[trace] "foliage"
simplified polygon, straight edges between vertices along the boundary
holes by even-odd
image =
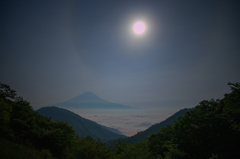
[[[98,159],[102,158],[102,159],[107,158],[109,157],[109,153],[108,155],[109,150],[103,142],[99,139],[97,140],[99,141],[94,140],[91,136],[88,136],[84,138],[81,138],[77,136],[75,138],[75,145],[73,151],[74,156],[77,158],[85,158]]]
[[[55,159],[50,152],[50,151],[45,149],[41,151],[37,150],[33,148],[28,147],[21,144],[17,144],[8,140],[1,138],[0,139],[0,154],[1,158],[8,159],[18,159],[22,158],[27,159]]]
[[[147,148],[147,145],[146,141],[142,141],[138,143],[134,144],[128,144],[123,140],[119,140],[117,144],[116,144],[114,148],[111,148],[110,157],[111,155],[110,159],[127,159],[125,158],[132,159],[149,159],[154,158],[149,152]]]
[[[222,158],[235,158],[236,153],[238,152],[237,148],[240,141],[239,129],[240,123],[239,116],[240,118],[240,87],[239,83],[234,84],[229,82],[232,92],[228,94],[225,94],[223,99],[219,99],[215,100],[214,99],[201,101],[198,106],[194,109],[186,113],[183,117],[179,117],[177,121],[171,126],[166,127],[162,129],[157,133],[151,135],[148,139],[149,144],[149,148],[152,154],[156,156],[159,155],[164,157],[171,150],[169,147],[175,146],[175,148],[181,152],[188,154],[186,155],[182,155],[188,158],[195,158],[197,159],[215,157]],[[212,156],[213,153],[215,156]],[[165,130],[168,129],[169,131]]]
[[[168,125],[160,130],[162,131],[157,132],[159,133],[154,133],[149,136],[148,139],[148,146],[149,150],[153,156],[164,156],[164,152],[167,152],[169,148],[170,145],[172,145],[172,125]]]
[[[0,135],[5,138],[17,143],[22,144],[29,146],[33,146],[40,150],[49,149],[54,156],[58,157],[62,157],[66,156],[70,147],[72,143],[72,139],[75,134],[74,129],[64,122],[56,122],[52,121],[48,118],[42,116],[33,110],[28,101],[24,101],[22,97],[17,97],[15,91],[11,90],[11,88],[7,85],[0,83],[0,112],[1,118],[0,127],[1,127],[0,131]]]

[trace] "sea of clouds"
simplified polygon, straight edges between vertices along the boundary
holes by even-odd
[[[127,136],[131,136],[141,131],[143,131],[150,127],[150,126],[160,122],[164,120],[169,117],[176,112],[176,110],[170,109],[157,109],[159,110],[153,109],[135,109],[133,110],[70,110],[72,111],[80,116],[85,118],[96,122],[102,125],[113,128],[118,130],[123,134]]]

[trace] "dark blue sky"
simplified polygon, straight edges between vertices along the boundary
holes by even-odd
[[[20,96],[29,101],[33,107],[37,107],[64,101],[79,95],[88,90],[109,101],[136,107],[162,107],[177,108],[192,107],[198,104],[201,100],[215,98],[222,98],[224,93],[229,92],[228,82],[240,82],[240,76],[240,19],[239,1],[223,1],[217,0],[213,1],[171,1],[167,0],[143,1],[112,1],[91,0],[81,1],[66,1],[62,0],[50,1],[26,1],[0,1],[0,82],[10,85]],[[135,35],[132,30],[133,23],[139,20],[145,21],[147,29],[142,36]]]

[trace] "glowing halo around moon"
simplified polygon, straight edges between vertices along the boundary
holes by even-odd
[[[144,33],[144,32],[146,28],[145,24],[143,22],[139,21],[140,22],[136,22],[133,27],[133,29],[136,34],[140,34]]]

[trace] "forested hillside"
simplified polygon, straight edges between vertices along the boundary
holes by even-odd
[[[229,83],[231,89],[231,93],[225,94],[223,99],[202,100],[194,109],[189,111],[183,116],[178,118],[175,122],[160,129],[157,133],[153,133],[144,141],[138,142],[134,144],[128,144],[120,140],[113,148],[109,148],[101,141],[97,141],[89,136],[83,138],[75,136],[75,130],[65,122],[53,121],[48,118],[41,115],[33,110],[29,103],[22,98],[17,96],[15,91],[11,89],[8,85],[0,83],[0,155],[4,158],[50,158],[56,158],[75,159],[79,158],[90,159],[136,159],[202,159],[225,159],[229,158],[233,159],[238,158],[238,149],[240,141],[240,83]]]
[[[15,143],[20,144],[31,147],[36,147],[37,150],[48,150],[56,157],[66,156],[69,152],[69,148],[72,146],[72,142],[75,135],[73,128],[69,126],[66,122],[57,122],[53,121],[46,117],[45,117],[34,111],[27,101],[23,100],[23,98],[16,96],[16,91],[12,90],[8,85],[0,83],[0,90],[1,88],[0,97],[0,103],[1,107],[0,112],[0,118],[1,123],[0,124],[1,128],[0,133],[2,137]]]
[[[102,140],[107,140],[120,138],[124,138],[127,136],[117,134],[110,131],[103,127],[102,125],[98,124],[97,123],[87,119],[83,118],[80,116],[70,111],[65,109],[52,106],[53,107],[48,107],[40,108],[37,112],[44,116],[51,118],[51,120],[56,121],[62,121],[66,122],[71,126],[72,126],[75,131],[77,136],[84,137],[88,136],[89,134],[93,139],[97,140],[99,138]]]

